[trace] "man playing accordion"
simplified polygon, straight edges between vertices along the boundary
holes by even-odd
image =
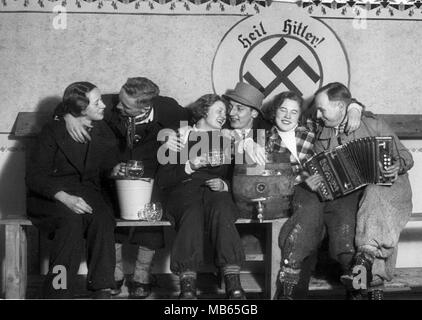
[[[332,245],[342,248],[336,252],[337,260],[341,262],[344,274],[341,278],[346,287],[351,298],[361,298],[361,289],[368,287],[368,299],[382,299],[383,281],[392,279],[392,269],[395,263],[395,253],[400,233],[405,226],[412,212],[411,189],[407,171],[413,167],[413,160],[409,151],[405,148],[396,135],[383,120],[368,112],[362,114],[360,127],[355,131],[349,134],[344,133],[344,125],[347,121],[346,107],[351,99],[351,94],[347,87],[340,83],[330,83],[319,89],[315,94],[315,104],[318,111],[318,118],[322,121],[323,125],[316,130],[315,152],[330,151],[340,145],[353,140],[366,137],[387,136],[393,136],[392,165],[384,167],[379,164],[384,177],[391,178],[393,184],[389,186],[370,184],[363,190],[358,190],[327,203],[339,203],[335,211],[330,210],[325,206],[324,213],[337,216],[334,231],[340,235],[340,242]],[[354,277],[357,273],[361,274],[363,269],[367,281],[358,287]]]

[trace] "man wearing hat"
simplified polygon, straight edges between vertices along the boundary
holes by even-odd
[[[263,129],[270,129],[270,124],[263,119],[261,110],[264,98],[263,93],[250,84],[242,82],[238,82],[234,90],[227,90],[223,97],[230,101],[231,107],[229,114],[230,116],[230,124],[233,129],[238,130]]]
[[[106,106],[104,119],[114,132],[119,142],[120,154],[120,161],[135,160],[141,160],[144,165],[144,177],[154,178],[158,167],[157,151],[161,144],[157,139],[158,132],[164,128],[178,128],[180,121],[188,120],[188,112],[173,99],[159,95],[159,87],[149,79],[142,77],[128,78],[118,94],[108,94],[101,97]],[[130,228],[116,228],[116,268],[115,272],[116,288],[112,294],[119,294],[124,281],[122,254],[122,242],[127,241],[138,246],[138,250],[134,272],[130,280],[126,282],[129,292],[129,298],[145,298],[151,293],[151,280],[150,271],[155,250],[164,246],[163,229],[157,226],[153,231],[147,231],[133,227]],[[58,108],[55,115],[64,117],[68,131],[74,140],[84,143],[90,140],[89,129],[69,114],[65,114]],[[151,201],[163,201],[158,189],[154,188]],[[117,199],[114,199],[114,205],[117,205]]]
[[[230,102],[229,115],[230,125],[233,130],[233,135],[235,143],[235,152],[241,154],[244,150],[248,151],[240,158],[237,153],[235,156],[235,164],[253,163],[257,162],[261,163],[265,163],[265,153],[263,149],[252,143],[246,143],[247,141],[252,142],[257,142],[258,138],[258,130],[264,131],[272,127],[264,118],[261,110],[264,98],[263,93],[248,83],[238,82],[234,90],[229,90],[222,96]]]

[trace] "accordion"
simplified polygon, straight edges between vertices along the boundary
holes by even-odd
[[[384,177],[379,166],[379,161],[384,169],[392,164],[392,150],[393,138],[390,136],[387,137],[367,137],[353,140],[337,147],[331,151],[323,152],[313,156],[305,163],[305,167],[311,175],[318,174],[323,177],[323,182],[319,188],[318,193],[322,200],[331,200],[348,194],[368,184],[391,185],[392,183],[391,178]]]

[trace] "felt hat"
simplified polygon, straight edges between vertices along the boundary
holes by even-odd
[[[261,113],[262,104],[265,97],[263,93],[259,90],[253,86],[247,83],[242,82],[238,82],[234,90],[229,90],[222,96],[225,98],[247,106],[255,109]]]

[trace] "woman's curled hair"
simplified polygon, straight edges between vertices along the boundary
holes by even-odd
[[[269,122],[270,121],[273,125],[275,123],[275,119],[278,108],[287,100],[292,100],[298,102],[299,106],[301,112],[303,112],[304,104],[303,98],[298,94],[294,92],[290,91],[286,91],[276,95],[269,104],[265,111],[265,116]]]
[[[86,95],[93,90],[96,86],[89,82],[76,82],[69,85],[65,90],[62,101],[64,113],[69,113],[76,117],[80,116],[83,110],[85,110],[89,104],[89,99]]]
[[[220,96],[216,94],[205,94],[198,99],[187,107],[191,114],[192,123],[195,124],[201,119],[206,117],[209,109],[215,102],[219,101],[223,102],[226,106],[227,107],[228,106],[228,102]]]

